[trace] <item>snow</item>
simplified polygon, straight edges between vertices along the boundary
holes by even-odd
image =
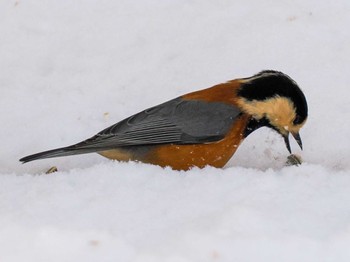
[[[349,124],[350,110],[348,80],[350,33],[346,26],[350,23],[350,2],[346,0],[324,1],[239,0],[235,1],[129,1],[89,0],[81,1],[15,0],[0,2],[0,111],[2,145],[0,152],[0,261],[163,261],[167,262],[212,261],[349,261],[350,257],[350,155]],[[29,154],[78,142],[138,111],[191,91],[207,87],[233,78],[250,76],[264,69],[276,69],[286,73],[296,80],[305,93],[309,104],[309,120],[301,132],[305,151],[300,151],[296,143],[292,141],[292,150],[303,157],[304,164],[298,167],[283,167],[288,154],[281,137],[267,129],[258,130],[245,140],[225,169],[206,168],[180,172],[140,163],[121,163],[110,161],[94,154],[38,161],[22,165],[17,159]],[[59,172],[48,175],[43,173],[54,164]]]

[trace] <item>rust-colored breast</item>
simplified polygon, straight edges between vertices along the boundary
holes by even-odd
[[[235,152],[244,138],[243,133],[249,119],[249,116],[243,114],[234,124],[225,138],[219,141],[212,143],[188,145],[166,145],[158,146],[151,150],[149,152],[145,158],[140,161],[162,166],[163,167],[169,166],[176,170],[187,170],[194,166],[202,168],[208,165],[220,168],[226,164]]]

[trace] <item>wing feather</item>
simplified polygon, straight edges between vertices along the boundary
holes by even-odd
[[[102,131],[93,137],[78,144],[77,147],[82,148],[102,148],[104,149],[116,147],[143,145],[151,145],[168,143],[179,144],[191,144],[216,141],[224,137],[226,133],[241,112],[238,108],[227,104],[194,100],[184,100],[180,97],[134,115]]]

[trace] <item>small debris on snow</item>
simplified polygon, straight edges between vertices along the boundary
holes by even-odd
[[[54,166],[50,168],[44,173],[46,174],[50,174],[58,171],[57,167],[55,166]]]
[[[292,166],[293,165],[297,166],[302,164],[302,161],[301,156],[293,154],[292,154],[288,156],[287,159],[286,164],[284,165],[288,166]]]

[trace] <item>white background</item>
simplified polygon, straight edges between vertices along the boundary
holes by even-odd
[[[349,83],[350,41],[350,2],[346,0],[324,1],[238,0],[234,1],[184,0],[114,1],[9,0],[0,2],[0,211],[0,261],[158,261],[162,262],[215,261],[350,261],[350,123]],[[37,161],[23,165],[17,160],[26,155],[79,142],[132,114],[180,95],[235,78],[250,76],[264,69],[282,70],[296,80],[306,95],[309,105],[309,119],[301,133],[305,150],[301,152],[294,140],[291,148],[304,159],[301,167],[283,167],[288,154],[282,138],[269,129],[260,129],[247,138],[224,169],[209,168],[180,172],[144,164],[113,162],[94,154]],[[60,171],[50,175],[42,174],[54,164]]]

